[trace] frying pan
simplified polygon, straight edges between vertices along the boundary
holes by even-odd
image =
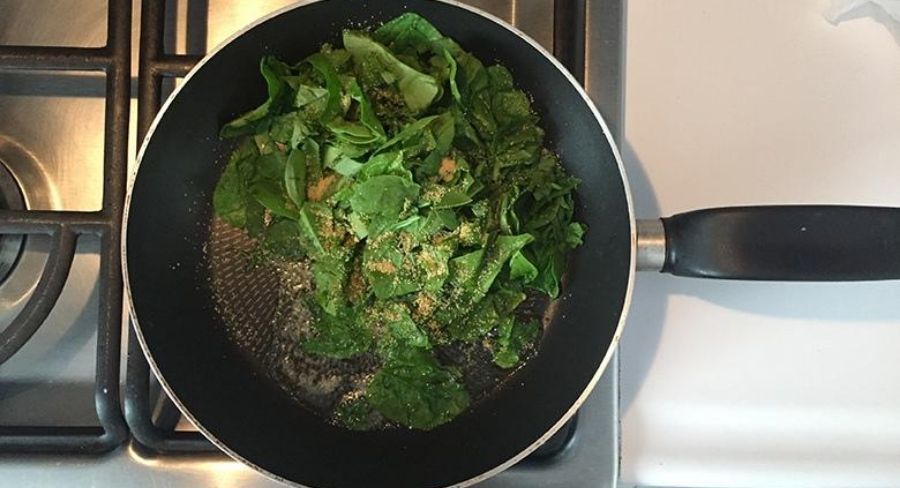
[[[701,210],[664,219],[635,221],[623,165],[605,123],[577,82],[538,44],[499,19],[459,3],[428,0],[331,0],[306,3],[278,11],[229,39],[201,61],[157,116],[138,155],[139,168],[131,182],[123,229],[124,274],[138,340],[164,388],[188,418],[222,450],[268,476],[303,487],[435,487],[471,485],[502,471],[534,450],[575,414],[603,372],[621,332],[637,267],[687,276],[735,279],[792,280],[855,280],[900,278],[900,210],[838,206],[749,207]],[[214,224],[210,197],[233,144],[216,137],[220,125],[259,103],[266,90],[256,68],[263,53],[299,61],[327,42],[338,43],[342,27],[380,23],[407,11],[417,11],[483,61],[500,61],[511,70],[519,87],[531,94],[550,143],[569,172],[583,180],[576,197],[576,218],[589,226],[584,245],[572,254],[563,293],[549,315],[538,353],[500,389],[451,422],[430,431],[402,429],[356,432],[334,426],[298,404],[254,365],[229,334],[217,301],[217,283],[244,279],[233,269],[217,269],[215,247],[240,248]],[[249,317],[258,316],[257,307],[272,300],[264,278],[249,278],[230,293]],[[245,329],[242,340],[259,345],[269,340]]]

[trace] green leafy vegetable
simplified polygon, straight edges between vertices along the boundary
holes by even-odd
[[[494,352],[494,362],[500,367],[506,369],[511,368],[518,364],[524,349],[536,339],[540,329],[538,322],[534,320],[526,322],[517,322],[512,318],[507,318],[498,328],[497,348]]]
[[[335,117],[341,112],[341,85],[336,72],[330,60],[324,54],[319,53],[311,55],[307,60],[318,72],[325,79],[325,90],[327,94],[326,104],[319,115],[320,121],[327,123]],[[302,101],[308,100],[305,94]]]
[[[538,269],[523,255],[521,251],[517,251],[510,259],[510,278],[514,280],[519,279],[523,280],[526,284],[531,282],[538,276]]]
[[[290,152],[285,166],[284,183],[287,194],[291,201],[298,207],[302,206],[306,199],[306,192],[307,156],[303,150],[295,149]]]
[[[452,370],[442,366],[430,352],[422,348],[408,348],[398,351],[378,372],[368,387],[367,398],[375,408],[388,418],[401,424],[420,429],[431,429],[452,419],[467,408],[470,402],[469,396],[460,382],[459,375]]]
[[[255,123],[263,119],[269,115],[271,110],[276,109],[282,99],[282,95],[286,92],[283,77],[289,74],[290,70],[286,64],[271,56],[261,58],[260,71],[264,78],[267,86],[268,96],[267,100],[257,108],[243,115],[223,126],[220,133],[222,137],[233,137],[253,132]]]
[[[342,402],[335,408],[334,417],[338,424],[352,430],[366,430],[370,429],[373,423],[372,416],[373,412],[373,408],[367,398],[363,396],[354,399]]]
[[[351,31],[345,31],[343,37],[344,46],[351,54],[362,75],[371,79],[377,77],[382,78],[386,83],[396,86],[410,110],[417,113],[427,108],[440,92],[440,86],[433,77],[415,70],[398,59],[386,48],[364,34]]]
[[[408,12],[371,31],[344,30],[341,47],[326,46],[292,66],[268,55],[259,66],[268,96],[260,106],[222,126],[221,137],[241,137],[224,168],[212,200],[217,217],[257,239],[260,248],[279,259],[309,261],[315,290],[292,298],[308,305],[314,316],[310,331],[299,337],[304,353],[339,360],[377,361],[377,369],[363,389],[334,404],[334,421],[351,429],[370,429],[385,419],[399,425],[428,430],[449,421],[469,407],[470,399],[465,386],[465,366],[445,358],[441,348],[459,342],[486,349],[500,369],[512,369],[534,350],[541,324],[521,309],[529,294],[558,295],[568,252],[582,243],[586,228],[574,220],[574,191],[579,181],[568,175],[544,142],[544,133],[528,96],[516,87],[512,73],[500,65],[486,66],[418,15]]]
[[[348,358],[366,351],[371,347],[373,340],[372,331],[367,327],[359,310],[344,308],[336,316],[329,313],[320,313],[318,322],[314,325],[318,335],[302,344],[306,351],[338,359]]]
[[[255,145],[247,141],[237,148],[231,155],[223,173],[218,183],[213,196],[213,203],[216,214],[226,222],[235,227],[244,228],[250,225],[249,221],[251,217],[252,209],[248,208],[258,205],[250,196],[248,183],[254,170],[253,164],[258,155]]]

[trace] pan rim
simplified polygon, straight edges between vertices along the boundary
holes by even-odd
[[[453,0],[429,0],[465,10],[481,16],[514,34],[546,58],[569,82],[588,107],[601,128],[615,159],[624,190],[630,229],[628,275],[623,303],[618,322],[608,348],[596,371],[572,406],[541,436],[517,454],[491,469],[473,477],[444,488],[465,488],[497,475],[525,458],[548,440],[570,420],[588,398],[608,366],[618,346],[632,301],[636,269],[636,223],[630,186],[619,149],[605,120],[582,86],[560,62],[540,44],[522,31],[504,20],[479,8]],[[327,0],[301,0],[262,16],[231,35],[212,49],[189,71],[160,108],[149,127],[136,155],[134,168],[128,177],[122,223],[120,255],[125,296],[127,300],[129,316],[134,325],[132,329],[151,370],[166,393],[184,416],[214,445],[229,456],[268,478],[299,488],[313,488],[285,478],[261,467],[235,452],[204,427],[187,409],[162,375],[155,361],[142,331],[133,303],[128,268],[127,243],[128,225],[134,186],[146,151],[158,125],[164,117],[167,110],[193,76],[211,59],[232,42],[258,26],[289,11],[322,2]]]

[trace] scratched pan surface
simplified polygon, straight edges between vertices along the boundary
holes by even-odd
[[[169,393],[201,430],[226,452],[274,478],[305,487],[436,487],[472,484],[503,469],[533,450],[575,412],[599,377],[617,337],[632,280],[632,221],[625,182],[615,151],[600,118],[576,83],[538,46],[495,19],[454,4],[425,0],[328,0],[284,10],[251,27],[210,54],[189,77],[158,118],[144,146],[126,213],[124,257],[127,284],[142,346]],[[313,372],[336,371],[344,378],[367,374],[364,361],[347,370],[334,370],[334,364],[309,364],[292,352],[299,321],[279,320],[279,314],[296,313],[285,306],[281,290],[304,287],[302,267],[288,270],[242,264],[249,241],[215,223],[209,201],[233,141],[220,141],[216,135],[221,124],[260,102],[266,90],[256,68],[263,53],[295,61],[315,52],[322,43],[338,41],[342,27],[376,24],[411,10],[421,14],[485,62],[500,61],[511,70],[518,85],[532,95],[550,143],[569,172],[583,180],[577,194],[577,218],[589,226],[584,245],[572,255],[562,296],[551,308],[537,354],[499,388],[491,387],[498,379],[477,372],[478,359],[471,360],[471,378],[487,378],[484,398],[454,421],[427,432],[404,429],[354,432],[336,427],[314,411],[334,395]],[[291,395],[292,382],[320,395]]]

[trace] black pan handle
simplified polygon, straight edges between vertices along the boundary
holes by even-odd
[[[693,211],[654,221],[638,221],[638,268],[653,268],[679,276],[727,279],[797,281],[850,281],[900,279],[900,208],[845,206],[812,206],[798,205],[718,208]]]

